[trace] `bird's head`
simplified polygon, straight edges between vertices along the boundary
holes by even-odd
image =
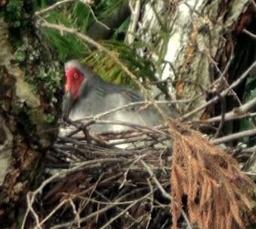
[[[79,62],[75,60],[70,60],[72,61],[68,61],[65,65],[65,92],[63,100],[63,119],[67,119],[72,108],[74,104],[79,98],[82,92],[82,88],[83,88],[87,80],[87,76],[85,75],[84,66],[82,66]]]

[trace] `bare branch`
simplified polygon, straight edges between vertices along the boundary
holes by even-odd
[[[251,38],[256,39],[256,34],[255,34],[251,32],[246,29],[243,29],[243,32],[251,37]]]
[[[256,114],[256,113],[248,113],[250,110],[256,106],[256,98],[254,98],[239,107],[234,108],[233,110],[225,114],[225,121],[231,121],[229,120],[239,119],[247,117],[254,117]],[[213,117],[206,120],[202,120],[202,122],[209,123],[221,121],[221,116],[215,116],[217,117]]]
[[[35,15],[38,16],[39,16],[48,12],[55,9],[56,8],[57,8],[65,4],[76,1],[74,0],[61,0],[63,1],[59,1],[48,7],[41,10],[35,12]]]
[[[135,37],[134,36],[137,25],[139,19],[141,7],[141,1],[139,0],[129,0],[129,4],[131,11],[132,15],[131,16],[131,22],[128,29],[126,37],[126,39],[125,39],[128,44],[131,44],[134,40]],[[134,4],[135,6],[132,5]]]
[[[256,61],[254,61],[248,69],[235,81],[227,88],[220,93],[220,96],[224,97],[225,96],[229,93],[229,91],[239,85],[248,75],[256,65]],[[196,113],[202,110],[208,106],[215,103],[218,99],[220,97],[216,96],[215,96],[207,102],[202,105],[199,107],[189,112],[181,117],[181,120],[185,120]]]
[[[211,142],[215,144],[219,144],[227,142],[241,138],[246,137],[252,136],[256,135],[256,129],[251,129],[253,130],[248,130],[239,132],[234,134],[231,134],[226,136],[211,140]]]

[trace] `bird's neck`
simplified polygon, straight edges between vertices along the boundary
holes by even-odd
[[[96,89],[101,85],[102,81],[101,78],[96,75],[91,76],[93,77],[88,77],[82,84],[80,90],[80,95],[79,97],[85,98],[88,94],[94,90],[98,90]]]

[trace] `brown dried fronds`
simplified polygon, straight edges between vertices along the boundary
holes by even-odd
[[[198,132],[185,128],[180,125],[171,125],[171,131],[174,138],[173,153],[173,159],[171,179],[173,200],[172,205],[173,228],[178,228],[177,222],[181,215],[181,211],[184,203],[182,201],[186,196],[187,200],[187,209],[190,220],[192,224],[197,224],[200,228],[207,229],[224,229],[245,228],[253,203],[252,198],[255,185],[249,178],[242,173],[236,161],[222,150],[218,147],[212,144]]]

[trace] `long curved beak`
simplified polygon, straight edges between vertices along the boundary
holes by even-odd
[[[64,95],[63,99],[62,108],[62,119],[65,121],[67,121],[72,107],[75,100],[70,91],[67,91]]]

